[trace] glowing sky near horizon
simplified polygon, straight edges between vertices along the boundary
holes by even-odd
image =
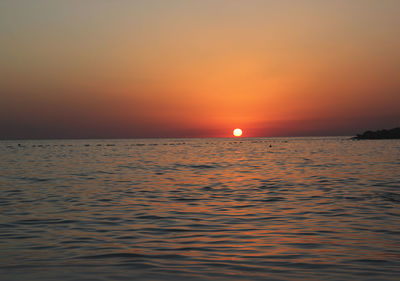
[[[390,128],[399,125],[400,113],[400,0],[316,1],[206,0],[200,1],[175,0],[111,1],[15,1],[0,1],[0,138],[79,138],[172,137],[230,137],[234,127],[244,128],[247,136],[349,135],[368,129]]]

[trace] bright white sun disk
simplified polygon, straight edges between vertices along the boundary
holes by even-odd
[[[243,131],[241,129],[237,128],[233,130],[233,134],[234,136],[239,137],[243,134]]]

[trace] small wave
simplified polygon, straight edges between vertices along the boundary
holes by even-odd
[[[21,177],[17,179],[28,181],[35,182],[46,182],[54,180],[54,179],[49,178],[45,178],[29,177]]]
[[[276,196],[278,197],[270,197],[266,199],[262,199],[258,201],[265,202],[274,202],[286,200],[284,199],[286,198],[282,197]]]
[[[62,219],[27,219],[23,220],[15,221],[14,224],[21,225],[38,225],[47,224],[45,225],[52,224],[67,224],[74,223],[78,222],[76,220]]]
[[[383,193],[378,193],[378,196],[384,200],[387,201],[395,202],[396,203],[400,203],[400,194],[395,193],[391,192],[381,192]]]
[[[203,164],[201,165],[190,165],[189,167],[197,169],[208,169],[217,168],[217,166],[213,165],[207,165]]]
[[[158,216],[154,215],[140,215],[142,216],[137,216],[136,219],[157,220],[161,219],[165,219],[165,217]]]
[[[186,256],[182,255],[174,254],[163,254],[165,255],[160,254],[156,255],[156,254],[147,254],[130,253],[123,252],[119,253],[112,253],[106,254],[92,255],[77,257],[80,259],[116,259],[114,258],[121,259],[186,259]]]
[[[99,259],[116,258],[143,258],[147,256],[145,255],[133,253],[110,253],[112,254],[108,254],[92,255],[78,257],[81,259]]]

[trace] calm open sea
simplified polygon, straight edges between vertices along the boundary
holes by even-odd
[[[26,141],[0,141],[0,280],[299,280],[400,280],[400,140],[352,141],[345,137],[329,138],[224,139],[76,140]]]

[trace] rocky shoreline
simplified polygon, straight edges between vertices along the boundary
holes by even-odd
[[[356,140],[369,139],[400,139],[400,127],[396,127],[398,128],[394,128],[389,130],[382,129],[384,130],[371,131],[367,131],[361,134],[357,134],[355,137],[351,138]]]

